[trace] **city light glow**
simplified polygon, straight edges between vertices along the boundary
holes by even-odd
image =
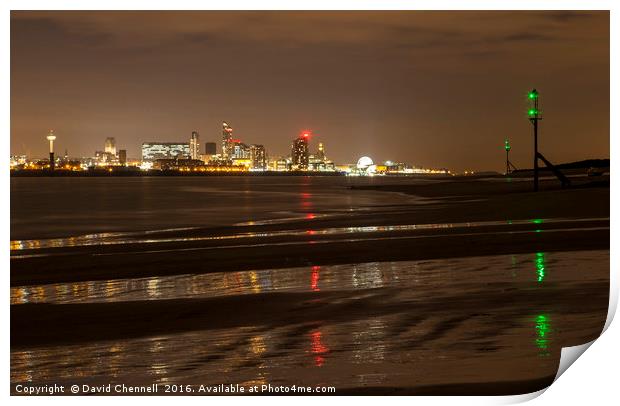
[[[127,158],[127,149],[117,149],[115,137],[105,137],[104,149],[96,151],[93,157],[69,158],[65,150],[65,157],[53,157],[53,143],[57,138],[52,129],[46,137],[50,145],[50,158],[30,159],[26,155],[10,156],[10,172],[29,171],[49,171],[53,169],[57,173],[88,171],[93,174],[101,173],[112,174],[125,174],[133,172],[148,174],[156,171],[175,172],[184,174],[217,173],[251,173],[258,174],[272,172],[326,172],[350,176],[371,176],[424,174],[433,175],[454,175],[447,169],[424,168],[416,167],[400,162],[388,160],[383,164],[376,164],[368,157],[363,157],[355,164],[337,165],[328,158],[324,142],[320,142],[315,146],[311,146],[310,141],[313,132],[304,129],[293,142],[290,156],[281,157],[269,157],[264,146],[259,144],[245,144],[240,138],[233,138],[233,127],[227,122],[222,122],[221,153],[217,153],[217,143],[208,141],[204,145],[205,154],[200,153],[202,149],[197,130],[192,131],[188,142],[144,142],[141,146],[141,159]],[[311,147],[316,148],[316,152],[311,153]]]

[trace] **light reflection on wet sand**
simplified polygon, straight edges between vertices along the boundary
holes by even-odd
[[[456,274],[468,273],[470,277],[458,283],[465,289],[478,289],[478,283],[484,280],[499,282],[543,282],[547,276],[546,267],[548,263],[555,264],[560,254],[548,254],[540,252],[532,255],[519,255],[482,257],[421,261],[384,262],[274,269],[182,275],[159,277],[80,282],[16,287],[11,288],[11,304],[38,303],[59,303],[114,302],[120,301],[228,296],[279,291],[288,292],[354,290],[388,287],[417,287],[411,294],[415,296],[428,294],[426,287],[442,288],[444,281],[456,282]],[[587,262],[600,262],[598,253],[589,261],[587,252],[561,254]],[[574,271],[561,273],[553,276],[555,281],[571,280],[576,276]],[[531,273],[522,271],[531,264]],[[551,255],[551,263],[546,259]]]
[[[234,233],[230,235],[225,235],[194,237],[164,237],[160,235],[155,238],[145,238],[150,235],[191,230],[193,228],[185,228],[125,233],[104,233],[52,239],[30,240],[11,240],[10,245],[10,251],[32,250],[50,248],[131,244],[149,244],[179,242],[218,241],[273,237],[315,235],[325,236],[329,235],[370,234],[381,232],[397,232],[444,229],[463,229],[496,226],[512,226],[532,224],[554,224],[558,223],[575,224],[599,221],[609,221],[609,218],[590,218],[568,219],[558,218],[556,219],[544,219],[496,221],[461,222],[445,223],[412,224],[348,227],[335,227],[305,230],[288,230]],[[312,220],[318,216],[309,213],[303,217]],[[295,219],[283,219],[289,221]],[[253,221],[253,225],[259,223]]]
[[[365,298],[382,294],[383,303],[395,309],[373,317],[309,318],[301,322],[214,329],[159,336],[12,350],[11,355],[11,381],[45,383],[128,383],[133,384],[168,383],[223,384],[236,383],[246,385],[275,384],[334,385],[338,389],[372,387],[412,387],[437,384],[533,379],[555,374],[561,344],[586,339],[600,329],[606,315],[604,311],[582,308],[574,299],[557,293],[559,288],[578,291],[594,286],[605,288],[609,273],[609,251],[584,251],[580,252],[544,253],[424,261],[392,262],[266,270],[20,287],[11,289],[11,303],[75,303],[250,295],[260,295],[267,292],[315,292],[318,306],[327,305],[318,297],[326,292],[344,292],[345,297],[360,297],[355,306],[363,305]],[[476,300],[483,304],[488,294],[503,295],[504,301],[490,300],[487,307],[454,307],[449,303]],[[531,306],[524,307],[521,298],[526,294],[541,299]],[[274,315],[286,320],[288,314]],[[545,295],[555,295],[546,302]]]

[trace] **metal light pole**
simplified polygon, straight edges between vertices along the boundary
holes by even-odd
[[[506,159],[506,174],[509,174],[510,172],[510,168],[509,153],[511,149],[511,147],[508,139],[505,140]]]
[[[539,109],[539,95],[536,89],[534,89],[528,93],[528,98],[530,101],[530,107],[528,111],[528,116],[533,126],[534,136],[534,191],[537,192],[538,190],[538,146],[538,121],[542,119]]]
[[[50,169],[52,172],[55,168],[55,164],[53,147],[53,143],[56,138],[56,137],[53,132],[53,130],[50,130],[50,131],[47,137],[46,137],[49,142],[50,148],[50,153],[49,151],[50,157]]]

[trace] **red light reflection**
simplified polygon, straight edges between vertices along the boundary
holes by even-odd
[[[320,277],[320,266],[314,266],[312,267],[311,280],[311,287],[312,291],[320,291],[320,289],[318,285]]]
[[[317,367],[321,367],[324,363],[325,359],[321,355],[329,352],[329,348],[325,346],[322,342],[322,333],[319,331],[315,331],[311,333],[311,350],[313,354],[315,354],[314,360]]]

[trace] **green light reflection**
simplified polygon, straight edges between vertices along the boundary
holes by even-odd
[[[543,282],[546,276],[546,262],[545,253],[543,252],[537,252],[536,255],[535,261],[537,277],[537,282],[541,283],[542,282]]]
[[[551,324],[551,317],[547,314],[540,314],[535,317],[535,323],[536,337],[535,342],[538,349],[541,350],[541,356],[545,356],[549,355],[550,337],[552,331]]]

